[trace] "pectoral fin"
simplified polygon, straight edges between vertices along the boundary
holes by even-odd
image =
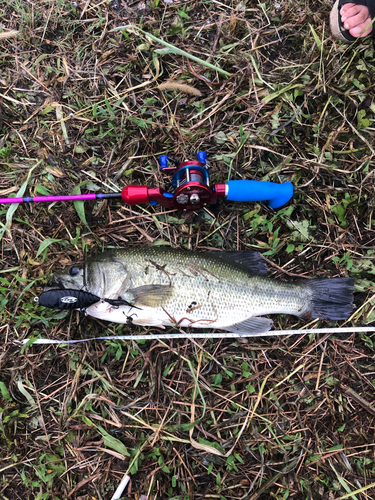
[[[229,326],[225,328],[227,331],[247,334],[251,334],[255,336],[260,335],[269,331],[272,327],[273,321],[267,318],[261,317],[251,317],[251,318],[236,324]]]
[[[132,304],[153,307],[157,307],[162,305],[166,303],[171,297],[174,289],[173,286],[167,285],[145,285],[139,287],[128,290],[128,294],[130,294],[135,298],[132,300]]]

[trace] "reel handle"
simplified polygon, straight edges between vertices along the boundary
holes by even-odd
[[[226,199],[230,201],[250,202],[259,201],[267,201],[270,207],[274,209],[280,207],[288,202],[293,197],[293,183],[287,182],[280,184],[264,181],[242,180],[233,180],[226,183]]]

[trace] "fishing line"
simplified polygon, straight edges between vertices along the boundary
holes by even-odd
[[[362,326],[364,327],[319,328],[315,329],[287,330],[275,330],[259,334],[249,333],[228,332],[216,333],[188,333],[164,334],[136,335],[104,336],[100,337],[72,340],[61,340],[38,338],[34,341],[31,339],[26,339],[14,342],[24,345],[29,342],[33,344],[72,344],[100,340],[160,340],[187,339],[218,339],[235,338],[264,337],[288,335],[299,334],[328,334],[326,333],[336,334],[360,332],[375,332],[375,327]]]

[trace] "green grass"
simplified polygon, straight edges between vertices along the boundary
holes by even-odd
[[[210,248],[259,250],[274,263],[271,275],[277,278],[350,276],[356,277],[356,310],[346,327],[375,323],[374,210],[374,45],[367,39],[348,47],[331,39],[328,26],[330,2],[322,0],[253,3],[231,0],[192,2],[89,2],[0,0],[0,27],[19,31],[18,36],[0,40],[0,196],[14,196],[21,190],[30,195],[121,190],[128,182],[170,189],[169,178],[158,171],[157,156],[167,154],[178,160],[193,159],[199,150],[207,150],[212,184],[236,178],[294,183],[296,195],[288,205],[275,212],[264,204],[220,203],[217,208],[184,214],[148,206],[130,207],[115,201],[0,207],[1,258],[0,287],[2,349],[0,353],[0,499],[110,499],[125,473],[132,477],[123,498],[178,499],[295,499],[346,498],[369,499],[374,496],[375,468],[373,448],[375,367],[373,336],[364,334],[296,337],[211,341],[95,341],[88,344],[20,347],[13,341],[39,337],[64,339],[151,332],[155,329],[101,323],[73,312],[47,310],[33,302],[56,268],[83,260],[83,247],[90,254],[106,247],[151,244],[205,250]],[[179,79],[201,91],[201,98],[156,89],[168,79]],[[273,318],[277,329],[298,328],[307,323],[284,315]],[[316,326],[333,326],[329,322],[315,321]],[[131,24],[133,29],[115,30]]]

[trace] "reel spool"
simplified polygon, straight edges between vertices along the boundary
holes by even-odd
[[[193,210],[201,208],[212,203],[213,194],[209,181],[209,174],[207,169],[206,160],[207,155],[204,151],[197,154],[198,161],[188,161],[178,164],[174,167],[168,167],[169,158],[165,155],[161,156],[159,160],[161,171],[165,170],[174,172],[171,183],[175,190],[173,194],[173,201],[175,207],[185,211]]]

